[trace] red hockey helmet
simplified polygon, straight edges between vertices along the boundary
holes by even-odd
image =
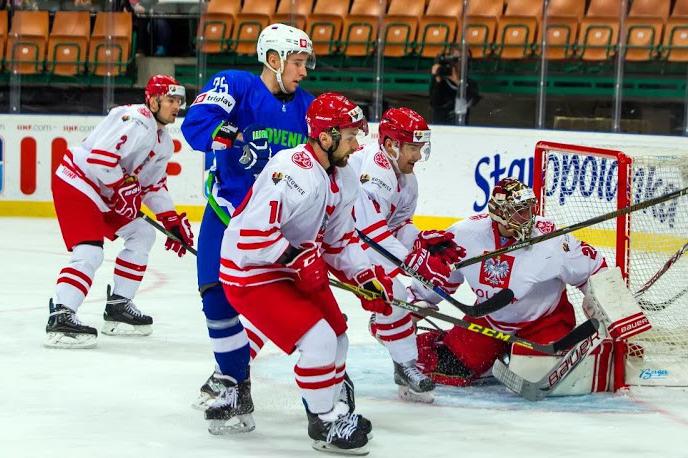
[[[422,150],[423,159],[428,159],[430,152],[430,129],[425,119],[419,113],[409,108],[402,107],[398,108],[390,108],[384,113],[380,122],[378,131],[379,135],[378,140],[380,145],[383,145],[386,138],[390,138],[398,142],[400,147],[405,143],[416,143],[423,144]]]
[[[493,221],[501,224],[507,228],[513,231],[517,240],[522,241],[530,237],[535,220],[535,212],[537,201],[533,190],[515,178],[511,177],[507,177],[500,180],[496,185],[492,192],[491,197],[488,202],[488,208],[489,214]]]
[[[308,136],[311,138],[317,138],[320,133],[326,131],[338,131],[345,128],[360,128],[367,136],[368,132],[368,125],[366,120],[360,107],[344,96],[338,93],[328,92],[320,95],[314,99],[307,111],[306,118],[308,129]]]
[[[182,109],[186,107],[185,88],[176,81],[173,77],[166,75],[159,75],[161,74],[153,76],[149,79],[145,88],[145,101],[148,106],[151,98],[154,97],[167,95],[172,96],[178,96],[182,98],[181,107]]]

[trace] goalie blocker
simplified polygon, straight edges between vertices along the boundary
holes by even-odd
[[[618,268],[612,268],[600,272],[589,279],[582,307],[587,317],[599,320],[599,332],[578,344],[562,357],[552,356],[528,356],[520,354],[518,347],[513,347],[508,369],[501,361],[496,361],[493,371],[495,377],[518,394],[531,400],[538,400],[548,395],[558,396],[587,394],[593,392],[613,391],[618,385],[614,385],[614,380],[623,380],[623,356],[627,339],[650,329],[651,325],[631,293],[627,288]],[[614,358],[615,353],[622,358]]]

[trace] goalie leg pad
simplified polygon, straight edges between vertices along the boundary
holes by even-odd
[[[481,374],[487,371],[498,357],[508,351],[508,344],[496,339],[471,331],[455,326],[447,332],[443,339],[443,342],[449,350],[465,367],[472,374]],[[465,316],[463,320],[486,327],[492,327],[488,321],[484,318],[477,318]]]
[[[417,366],[422,372],[430,377],[432,381],[439,384],[462,387],[470,385],[475,377],[465,366],[444,344],[442,339],[446,333],[437,331],[428,332],[419,334],[417,339],[418,343],[419,358],[417,362]]]

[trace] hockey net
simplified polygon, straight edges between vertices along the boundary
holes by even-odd
[[[633,338],[628,343],[622,363],[625,367],[625,383],[629,385],[661,385],[688,386],[688,197],[684,196],[577,231],[575,235],[598,249],[606,257],[608,264],[620,266],[628,285],[651,322],[653,329]],[[675,191],[688,186],[688,151],[665,150],[655,151],[644,150],[622,151],[576,145],[541,142],[536,147],[535,164],[534,189],[538,198],[540,214],[554,220],[558,227],[568,226],[602,214]],[[569,287],[569,297],[576,307],[578,320],[585,319],[581,309],[582,295],[576,288]]]

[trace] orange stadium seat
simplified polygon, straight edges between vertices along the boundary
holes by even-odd
[[[554,60],[560,60],[569,58],[574,56],[579,23],[584,15],[586,0],[551,0],[548,6],[547,13],[547,32],[546,39],[547,43],[546,54],[547,59]],[[545,32],[541,26],[538,32],[537,44],[539,45],[542,40],[542,34]]]
[[[658,48],[662,42],[662,33],[670,11],[670,0],[635,0],[632,4],[629,14],[625,21],[626,37],[626,53],[625,58],[629,61],[647,61],[652,59],[658,55]]]
[[[132,36],[132,20],[130,12],[99,12],[96,16],[95,23],[89,44],[89,72],[99,76],[117,76],[125,72],[131,52]]]
[[[375,48],[375,44],[377,39],[379,19],[385,12],[380,2],[368,0],[354,0],[349,15],[345,17],[342,34],[342,39],[343,51],[345,55],[354,57],[367,56],[371,55]]]
[[[88,43],[90,32],[90,17],[88,11],[57,11],[55,15],[49,39],[46,67],[49,72],[59,75],[72,76],[81,73],[85,70],[85,63],[87,59]]]
[[[503,16],[499,18],[496,45],[497,52],[502,59],[521,59],[528,56],[532,53],[532,47],[535,41],[538,24],[542,15],[542,8],[543,2],[539,0],[509,0],[506,10]]]
[[[48,37],[49,15],[48,11],[25,11],[17,10],[12,17],[12,24],[6,47],[6,65],[9,70],[21,74],[34,74],[43,72],[43,67]]]
[[[437,55],[448,51],[448,45],[454,42],[457,31],[460,27],[460,23],[463,9],[463,2],[454,0],[430,0],[427,7],[425,15],[420,18],[417,41],[419,46],[418,53],[423,57],[433,57]]]
[[[251,55],[256,53],[256,43],[259,35],[263,28],[269,25],[271,16],[275,14],[276,8],[276,0],[245,0],[242,10],[237,16],[233,39],[235,45],[234,50],[239,54]]]
[[[470,0],[468,6],[465,17],[465,29],[463,35],[470,48],[471,54],[475,58],[481,58],[490,54],[494,40],[497,23],[503,12],[504,6],[504,0]],[[457,41],[460,41],[460,36],[457,36]]]
[[[272,17],[270,23],[281,23],[291,25],[300,29],[305,30],[306,19],[313,8],[314,0],[281,0],[281,1],[276,12]]]
[[[391,0],[387,14],[384,18],[384,56],[391,57],[400,57],[408,55],[412,53],[418,27],[419,18],[423,15],[425,7],[425,0]]]
[[[620,0],[592,0],[588,9],[587,15],[581,21],[578,42],[578,48],[582,50],[581,59],[588,61],[601,61],[606,60],[615,54],[615,48],[618,43],[621,6]]]
[[[7,41],[8,31],[8,10],[0,10],[0,55],[4,61],[5,50],[5,46]]]
[[[211,0],[208,4],[206,12],[201,18],[198,29],[198,37],[201,44],[199,50],[204,53],[219,53],[228,49],[232,34],[234,21],[241,8],[241,0]]]
[[[676,0],[671,17],[667,20],[663,43],[663,47],[666,59],[673,62],[688,62],[688,0]]]
[[[314,50],[317,55],[329,55],[334,53],[338,50],[338,45],[343,25],[344,18],[348,13],[349,6],[348,1],[332,0],[318,0],[312,13],[307,19],[306,25],[306,29],[313,42]]]

